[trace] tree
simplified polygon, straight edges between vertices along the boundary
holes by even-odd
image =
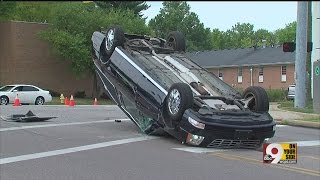
[[[146,1],[95,1],[96,4],[101,8],[108,9],[112,8],[117,9],[127,10],[128,9],[133,11],[134,13],[135,14],[140,16],[141,18],[143,15],[141,11],[146,10],[151,6],[149,5],[148,4],[147,6]]]
[[[258,47],[265,45],[268,46],[270,46],[275,45],[276,41],[275,43],[275,37],[273,33],[268,31],[269,30],[263,29],[259,29],[254,33],[254,37],[255,45],[260,46]],[[266,41],[265,44],[263,42],[264,39]]]
[[[194,12],[190,12],[190,6],[184,1],[164,1],[163,4],[163,8],[161,8],[159,14],[154,18],[150,20],[149,25],[152,29],[154,31],[155,35],[160,37],[165,38],[170,31],[179,31],[183,33],[186,37],[187,50],[206,50],[211,49],[211,45],[210,28],[204,28],[204,24],[200,22],[198,16]]]
[[[57,4],[66,3],[64,2],[18,2],[14,11],[12,11],[12,20],[24,21],[31,22],[50,22],[53,16],[52,11]]]
[[[255,26],[249,23],[241,23],[241,25],[238,21],[238,23],[233,26],[232,25],[231,33],[232,39],[234,42],[235,49],[236,48],[244,48],[251,47],[254,45],[253,41],[254,31],[253,29],[254,27]]]
[[[6,20],[10,20],[12,17],[13,11],[15,10],[16,6],[16,2],[12,2],[0,1],[0,21]]]
[[[271,32],[265,29],[259,29],[256,31],[253,30],[254,27],[255,26],[249,23],[239,23],[239,22],[233,26],[225,32],[218,29],[213,29],[211,35],[212,47],[215,49],[220,49],[241,48],[247,48],[255,46],[260,47],[264,45],[269,46],[275,45],[276,43],[275,35]]]
[[[296,21],[293,22],[288,24],[287,24],[285,28],[279,29],[275,31],[276,42],[279,44],[281,44],[285,42],[295,42],[296,36]]]
[[[93,65],[91,58],[91,51],[92,45],[91,38],[93,31],[99,31],[101,27],[106,28],[114,24],[122,26],[125,32],[141,34],[147,34],[150,32],[143,19],[139,18],[132,10],[107,10],[98,8],[94,8],[90,5],[77,2],[73,2],[71,3],[62,3],[60,4],[52,10],[53,16],[48,29],[39,33],[39,36],[43,39],[49,42],[52,48],[53,52],[61,57],[65,60],[71,62],[72,71],[79,77],[95,75]],[[94,76],[93,89],[95,90],[97,86],[97,82]]]
[[[93,64],[91,58],[91,36],[94,31],[98,31],[102,27],[106,28],[113,24],[121,25],[125,31],[131,33],[148,34],[149,30],[145,24],[144,20],[138,17],[130,10],[108,10],[96,8],[94,9],[90,8],[85,4],[77,2],[71,2],[67,3],[61,3],[52,9],[53,16],[51,20],[48,30],[43,31],[39,34],[41,38],[48,41],[52,47],[53,51],[67,61],[71,62],[73,72],[80,77],[86,75],[86,72],[93,72]]]
[[[223,45],[224,47],[224,43],[225,37],[224,39],[224,34],[223,34],[224,32],[219,30],[219,29],[216,28],[212,30],[211,35],[211,40],[212,48],[215,49],[222,49]]]

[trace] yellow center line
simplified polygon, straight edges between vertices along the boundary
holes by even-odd
[[[308,169],[303,168],[293,167],[282,165],[269,164],[265,164],[261,161],[254,159],[249,158],[245,158],[240,156],[233,155],[221,153],[213,153],[210,155],[213,155],[222,158],[232,160],[236,160],[240,161],[242,160],[246,160],[246,162],[248,162],[252,164],[256,164],[263,165],[261,164],[268,165],[270,166],[268,167],[272,167],[285,170],[291,171],[304,174],[315,176],[320,176],[320,172]]]

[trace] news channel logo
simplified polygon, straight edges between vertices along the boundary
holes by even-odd
[[[272,164],[296,164],[297,162],[297,144],[295,143],[280,143],[282,144],[274,143],[266,143],[264,144],[263,145],[263,163]]]

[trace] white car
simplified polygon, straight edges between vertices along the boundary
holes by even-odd
[[[0,88],[0,104],[2,105],[6,105],[14,102],[17,94],[21,104],[29,104],[42,105],[46,102],[48,102],[52,101],[52,97],[49,91],[44,90],[38,87],[32,85],[20,84],[17,84],[13,85],[7,85]]]

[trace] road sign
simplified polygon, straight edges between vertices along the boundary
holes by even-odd
[[[318,76],[320,75],[320,70],[319,66],[316,66],[315,69],[315,75]]]

